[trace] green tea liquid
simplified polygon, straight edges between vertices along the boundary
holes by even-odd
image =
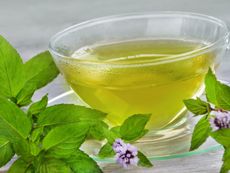
[[[211,51],[202,54],[198,51],[188,55],[186,53],[197,50],[205,46],[205,44],[191,41],[171,40],[162,40],[135,40],[97,45],[82,48],[73,53],[71,58],[62,59],[58,64],[66,79],[74,91],[79,95],[81,99],[91,107],[108,113],[108,121],[114,125],[119,125],[129,116],[133,114],[144,113],[151,113],[152,117],[148,125],[151,129],[159,129],[165,127],[179,117],[184,109],[183,100],[195,96],[201,89],[203,84],[203,80],[209,66],[213,66],[214,60],[214,55]],[[180,56],[182,57],[172,58],[175,56]]]

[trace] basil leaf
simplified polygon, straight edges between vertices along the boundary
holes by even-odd
[[[74,152],[75,152],[78,147],[73,143],[71,144],[70,144],[66,146],[66,144],[60,145],[53,148],[49,149],[46,155],[48,157],[54,158],[57,159],[65,159],[69,158],[72,154]]]
[[[39,89],[44,86],[50,82],[55,78],[56,78],[59,73],[59,72],[52,58],[52,57],[48,51],[46,51],[37,55],[25,63],[24,65],[25,79],[26,81],[22,89],[17,96],[18,104],[23,106],[28,104],[31,102],[31,98],[36,90]]]
[[[206,114],[210,112],[210,105],[206,102],[203,101],[199,98],[195,99],[192,99],[184,100],[184,103],[188,110],[192,112],[193,114],[197,115],[201,115]]]
[[[218,105],[219,107],[226,110],[230,110],[230,87],[226,85],[219,82],[218,85],[218,93],[217,97]]]
[[[39,115],[38,122],[38,126],[45,126],[56,125],[61,124],[78,122],[84,120],[91,121],[100,120],[104,119],[106,114],[102,112],[92,109],[81,106],[70,104],[60,104],[58,105],[57,105],[49,107]]]
[[[0,35],[0,79],[1,83],[0,88],[0,95],[8,98],[15,97],[24,84],[24,79],[23,81],[24,76],[23,69],[23,64],[22,60],[20,56],[14,48]]]
[[[38,141],[43,133],[43,129],[44,131],[43,127],[39,127],[41,128],[37,128],[32,131],[31,137],[30,137],[32,142]]]
[[[206,117],[205,115],[204,117],[202,117],[196,125],[193,132],[192,137],[190,149],[190,151],[194,150],[201,146],[206,140],[208,138],[211,131],[211,129],[209,121]]]
[[[43,111],[44,111],[47,105],[48,101],[48,96],[46,95],[44,96],[43,96],[41,100],[37,102],[34,103],[29,107],[28,112],[33,115],[38,114]]]
[[[222,161],[223,159],[223,165],[222,165],[220,173],[228,173],[230,169],[230,148],[225,148],[225,150],[224,155]]]
[[[44,86],[55,78],[59,73],[59,72],[55,64],[51,55],[48,51],[46,51],[39,54],[32,58],[24,64],[24,68],[26,81],[36,81],[38,89]],[[41,79],[41,81],[37,81],[40,79]]]
[[[4,136],[11,141],[13,141],[16,139],[27,138],[30,132],[31,128],[31,122],[30,120],[22,110],[21,110],[13,103],[4,98],[0,97],[0,103],[1,107],[0,112],[0,135],[3,136]]]
[[[219,143],[225,147],[229,148],[230,146],[230,129],[222,129],[211,133],[210,135]]]
[[[27,163],[21,158],[18,159],[12,164],[7,173],[27,173],[26,169],[27,170],[29,166],[28,163]]]
[[[138,164],[139,166],[148,167],[152,167],[153,165],[150,161],[144,154],[139,151],[138,152],[138,156],[139,160]]]
[[[61,145],[64,147],[65,145],[70,144],[72,147],[72,143],[75,147],[78,147],[83,143],[85,138],[87,134],[89,129],[89,125],[86,123],[71,123],[73,124],[61,125],[59,126],[54,128],[47,134],[43,140],[43,148],[46,150],[56,146]]]
[[[31,155],[34,156],[38,156],[38,155],[41,151],[41,147],[39,147],[39,143],[31,142],[29,143],[30,151]]]
[[[14,141],[12,144],[14,150],[17,156],[22,156],[24,160],[30,160],[32,156],[31,157],[30,146],[28,140],[24,139],[19,139],[21,140]]]
[[[107,132],[108,128],[108,125],[102,121],[99,121],[95,123],[90,127],[89,136],[95,138],[93,139],[101,140],[105,139],[106,136],[105,131],[106,130]]]
[[[117,138],[121,138],[120,130],[120,126],[116,126],[112,128],[106,133],[106,137],[108,141],[112,146],[114,142]]]
[[[14,155],[14,153],[11,146],[10,141],[5,138],[1,137],[0,138],[0,167],[4,166],[7,163],[11,160]]]
[[[116,138],[120,138],[121,137],[120,132],[120,126],[114,126],[116,127],[112,127],[110,130],[112,134],[113,133],[115,137]]]
[[[122,137],[122,139],[127,140],[125,141],[130,141],[135,140],[143,136],[143,133],[145,126],[150,118],[150,116],[149,114],[145,115],[137,114],[126,119],[122,125],[121,125],[120,129],[120,133]]]
[[[35,84],[34,86],[34,83],[29,83],[28,85],[23,87],[21,91],[20,89],[20,91],[16,97],[17,103],[17,105],[21,106],[25,106],[30,104],[32,101],[31,99],[34,93],[37,88]]]
[[[217,97],[217,80],[211,69],[209,69],[209,70],[205,77],[205,88],[207,100],[212,103],[216,105],[218,105],[216,95]]]
[[[72,171],[68,165],[63,161],[56,159],[55,159],[49,158],[51,159],[47,159],[43,160],[41,164],[36,172],[41,173],[72,173]]]
[[[81,150],[77,150],[70,158],[66,160],[66,161],[73,171],[73,172],[80,173],[102,173],[102,171],[95,161],[82,151]]]
[[[116,154],[115,153],[111,144],[107,143],[104,145],[103,145],[98,154],[98,156],[101,158],[105,158],[112,157]]]
[[[210,68],[205,78],[205,82],[206,88],[205,87],[206,92],[206,96],[209,102],[213,103],[216,106],[226,110],[230,110],[230,87],[226,85],[221,83],[218,81],[217,80],[215,76],[211,70]]]

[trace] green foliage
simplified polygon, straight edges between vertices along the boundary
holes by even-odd
[[[20,56],[14,48],[0,35],[0,79],[1,83],[0,88],[0,95],[9,98],[15,97],[24,84],[24,79],[23,81],[24,76],[23,69],[23,65],[22,60]]]
[[[200,100],[200,99],[195,100],[193,99],[186,100],[184,103],[188,109],[189,110],[196,115],[202,115],[206,114],[206,115],[212,111],[218,111],[230,115],[230,86],[224,84],[217,80],[216,76],[214,74],[210,68],[205,78],[205,85],[206,97],[208,101],[214,105],[214,109],[210,104]],[[225,151],[223,158],[223,164],[220,173],[228,173],[230,169],[230,130],[229,128],[216,130],[211,132],[211,128],[209,123],[210,119],[213,116],[203,116],[200,120],[196,125],[192,136],[191,146],[191,150],[197,149],[200,145],[204,143],[209,136],[210,136],[214,139],[220,144],[224,147]]]
[[[201,100],[202,99],[198,98],[196,99],[192,99],[184,100],[184,103],[188,110],[192,112],[193,114],[198,115],[202,115],[206,114],[210,112],[210,104]]]
[[[138,165],[145,167],[152,167],[153,165],[144,154],[139,151],[138,152],[138,156],[139,160]]]
[[[99,154],[102,158],[115,155],[112,144],[116,138],[121,138],[127,141],[135,141],[147,133],[145,126],[149,119],[149,115],[135,115],[130,117],[120,126],[109,129],[109,126],[103,121],[107,114],[97,110],[71,104],[61,104],[47,107],[48,99],[47,94],[38,101],[34,103],[32,101],[33,94],[39,89],[53,80],[59,73],[59,72],[49,52],[47,51],[41,53],[32,58],[28,62],[23,63],[21,58],[14,48],[0,35],[0,79],[1,83],[0,88],[0,166],[4,165],[11,160],[14,154],[18,156],[17,160],[13,163],[8,172],[13,173],[102,173],[102,171],[95,161],[85,153],[79,149],[82,144],[89,137],[98,140],[107,140],[108,143],[103,146]],[[148,159],[140,152],[140,165],[145,166],[150,166]],[[28,106],[27,109],[19,109],[23,106]]]
[[[82,151],[80,150],[76,150],[71,157],[66,160],[67,164],[70,165],[70,166],[73,171],[73,172],[80,173],[102,173],[102,171],[95,161]]]
[[[4,136],[11,141],[16,141],[22,138],[24,139],[28,137],[32,126],[30,119],[28,118],[24,112],[13,103],[7,100],[6,98],[0,97],[0,106],[1,104],[0,111],[0,136]]]
[[[35,115],[40,113],[46,109],[48,102],[48,96],[46,95],[44,96],[43,96],[41,100],[30,105],[29,110],[28,108],[28,113],[32,115]]]
[[[103,145],[98,154],[98,155],[100,158],[104,158],[113,157],[115,154],[115,152],[114,152],[111,144],[109,143],[107,143]]]
[[[191,143],[190,150],[194,150],[201,146],[206,140],[209,136],[210,131],[211,133],[211,129],[210,124],[208,119],[204,116],[205,117],[202,117],[196,125],[194,130],[193,133]]]
[[[225,148],[225,150],[223,158],[223,165],[222,165],[220,173],[228,173],[230,169],[230,148]]]
[[[67,163],[61,160],[57,159],[50,158],[48,159],[44,159],[38,167],[36,167],[36,173],[72,173],[72,172],[71,168],[67,165]]]
[[[206,96],[209,102],[213,103],[215,106],[226,110],[230,110],[230,87],[218,81],[217,80],[215,76],[211,70],[210,68],[206,76],[205,80],[205,84]]]
[[[43,141],[43,147],[46,151],[47,150],[55,146],[61,145],[65,145],[67,143],[72,145],[76,147],[80,147],[80,146],[83,142],[87,134],[89,129],[89,125],[86,123],[78,122],[80,123],[73,123],[65,125],[61,125],[52,129],[46,136]]]
[[[145,126],[149,120],[150,119],[150,115],[133,115],[125,120],[123,124],[122,124],[120,128],[120,132],[122,139],[126,140],[127,141],[133,141],[138,139],[143,136],[146,132],[144,128],[145,128]]]
[[[22,158],[18,158],[11,166],[9,170],[8,169],[8,173],[28,173],[27,170],[29,168],[29,164],[25,162]]]
[[[8,139],[1,137],[0,138],[0,167],[4,166],[7,163],[11,160],[14,154],[14,152],[11,145],[10,141]]]
[[[100,120],[104,119],[106,115],[105,113],[92,109],[81,106],[70,104],[58,104],[60,105],[56,105],[48,107],[48,108],[39,115],[38,122],[38,126],[50,126],[64,124],[69,123],[73,123],[81,121],[94,121],[95,119]]]

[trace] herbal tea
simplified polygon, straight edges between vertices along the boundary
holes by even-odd
[[[109,122],[114,125],[118,125],[122,123],[124,119],[133,114],[144,113],[152,113],[151,120],[148,125],[150,129],[159,129],[172,123],[179,118],[184,110],[183,100],[189,98],[196,96],[202,89],[204,76],[209,66],[213,66],[215,56],[213,52],[208,52],[201,54],[201,50],[206,44],[197,42],[180,40],[166,40],[160,39],[158,40],[135,40],[103,44],[84,47],[74,52],[71,57],[62,59],[57,63],[66,79],[73,89],[80,97],[83,101],[93,108],[109,113],[107,117]]]

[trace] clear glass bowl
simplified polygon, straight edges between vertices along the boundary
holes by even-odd
[[[52,37],[50,41],[50,50],[57,65],[67,81],[79,96],[86,105],[103,111],[108,113],[109,120],[112,124],[111,117],[118,120],[118,115],[111,110],[128,110],[129,115],[136,113],[153,113],[149,127],[152,130],[144,137],[135,143],[143,152],[147,153],[150,158],[171,156],[188,151],[191,134],[191,123],[188,118],[188,114],[183,104],[182,100],[192,97],[200,96],[203,91],[203,82],[204,76],[210,66],[214,69],[217,68],[225,52],[228,43],[229,33],[226,24],[222,21],[216,18],[204,15],[184,12],[157,12],[153,13],[146,13],[126,14],[90,20],[70,27]],[[139,39],[170,40],[191,41],[203,43],[205,45],[192,51],[170,56],[165,58],[151,59],[143,63],[120,63],[105,61],[99,59],[95,60],[80,58],[73,58],[72,55],[77,50],[87,46],[103,44],[114,42],[119,42]],[[105,88],[116,80],[123,86],[127,81],[132,80],[133,84],[140,83],[138,77],[147,69],[150,73],[141,78],[145,82],[149,80],[155,81],[150,85],[153,86],[164,78],[155,79],[160,75],[171,78],[174,74],[181,79],[176,81],[178,86],[161,88],[157,93],[153,87],[151,91],[143,87],[140,93],[146,96],[151,95],[149,103],[153,102],[159,105],[160,109],[155,104],[149,105],[155,108],[149,112],[132,112],[136,107],[129,106],[130,102],[134,103],[137,99],[141,105],[145,106],[144,99],[140,101],[140,97],[139,90],[132,89],[125,91],[131,93],[127,98],[125,94],[119,94],[114,97],[110,95],[111,91],[104,91]],[[79,84],[89,84],[91,80],[100,83],[97,87],[98,92],[92,86],[86,87],[79,86]],[[184,84],[184,81],[192,80],[196,77],[200,80],[196,83],[188,83]],[[107,78],[108,72],[111,77],[104,83],[99,80]],[[125,116],[121,114],[117,125],[123,121]],[[170,110],[170,105],[177,105],[177,109]],[[184,94],[189,88],[193,90],[191,94]],[[100,105],[96,104],[96,100],[99,100]],[[155,97],[154,92],[159,96]],[[90,94],[90,99],[86,99]],[[203,59],[209,53],[207,58]],[[94,93],[100,93],[98,96]],[[107,110],[102,108],[109,108]]]

